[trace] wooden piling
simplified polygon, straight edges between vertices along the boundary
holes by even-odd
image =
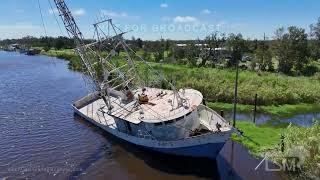
[[[224,111],[222,109],[220,112],[220,116],[224,118]]]
[[[284,137],[285,139],[284,135],[281,135],[281,152],[284,152]]]
[[[255,108],[254,106],[253,117],[253,122],[256,123],[256,119],[257,105],[257,100],[258,96],[259,95],[255,94],[254,104]]]

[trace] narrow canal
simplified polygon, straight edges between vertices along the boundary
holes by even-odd
[[[260,161],[250,156],[245,148],[236,143],[228,142],[222,150],[216,161],[199,160],[173,157],[149,152],[118,140],[90,124],[74,114],[71,106],[72,102],[84,96],[88,91],[80,73],[68,70],[66,61],[56,59],[43,56],[27,56],[16,53],[0,52],[0,178],[27,179],[125,179],[259,179],[287,179],[280,172],[266,172],[263,166],[255,170]]]

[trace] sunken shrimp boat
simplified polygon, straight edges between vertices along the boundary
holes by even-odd
[[[87,84],[93,89],[88,95],[75,102],[72,106],[76,114],[118,138],[141,147],[157,152],[180,156],[208,158],[215,158],[229,138],[234,129],[226,120],[213,110],[203,104],[203,95],[197,90],[186,88],[182,88],[178,89],[159,72],[154,69],[153,65],[146,61],[133,50],[125,41],[123,35],[127,32],[122,32],[111,20],[105,18],[93,24],[95,31],[94,40],[87,44],[64,0],[54,0],[54,1],[68,33],[75,40],[76,46],[75,50],[79,55],[86,75],[84,77]]]

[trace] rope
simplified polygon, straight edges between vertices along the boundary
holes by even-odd
[[[39,10],[41,16],[42,24],[46,37],[47,37],[47,31],[45,25],[43,16],[41,7],[40,0],[38,0],[38,4]]]

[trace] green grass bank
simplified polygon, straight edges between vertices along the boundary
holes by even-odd
[[[314,77],[294,77],[283,75],[276,73],[258,73],[250,71],[240,71],[239,78],[238,102],[239,102],[238,108],[239,112],[250,112],[253,107],[255,94],[258,93],[258,112],[273,115],[286,117],[295,114],[318,112],[320,111],[320,84],[320,80]],[[235,71],[231,69],[204,68],[190,67],[183,65],[150,63],[154,69],[161,72],[179,88],[188,87],[201,91],[203,95],[208,102],[210,107],[216,110],[231,110],[233,107],[232,103],[234,94]],[[42,52],[42,54],[68,60],[70,69],[81,71],[82,69],[79,57],[75,54],[73,50],[67,49],[62,50],[51,50],[47,52]],[[124,59],[125,57],[123,53],[115,59]],[[144,68],[139,69],[143,71]]]
[[[267,114],[268,115],[282,118],[291,117],[298,114],[306,114],[316,112],[320,112],[320,105],[318,104],[309,104],[301,103],[299,104],[293,104],[273,105],[267,105],[257,106],[257,113]],[[221,110],[228,111],[232,111],[234,106],[233,104],[228,103],[214,102],[216,103],[210,102],[208,102],[207,105],[218,112]],[[254,105],[248,105],[238,104],[237,107],[237,111],[243,113],[253,113]]]
[[[232,140],[243,144],[254,156],[262,158],[266,156],[275,163],[283,166],[285,158],[278,158],[281,157],[299,157],[300,168],[297,174],[296,171],[287,171],[287,173],[291,179],[317,179],[320,175],[320,141],[319,137],[320,133],[320,124],[316,123],[310,127],[300,127],[287,124],[284,124],[276,126],[271,126],[267,124],[259,125],[259,126],[249,122],[237,121],[237,127],[243,132],[243,136],[239,136],[235,134],[232,135]]]

